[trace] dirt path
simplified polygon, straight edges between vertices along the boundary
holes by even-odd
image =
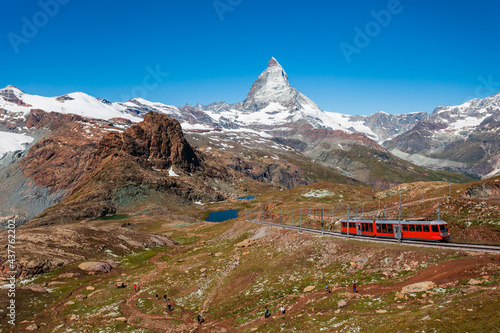
[[[362,295],[374,295],[386,293],[394,291],[400,291],[403,287],[414,283],[426,281],[431,281],[439,285],[460,280],[466,278],[477,276],[475,270],[492,262],[488,256],[482,256],[478,257],[472,257],[443,262],[426,268],[407,280],[388,285],[375,284],[363,285],[358,285],[358,294],[353,294],[351,287],[342,287],[334,288],[330,294],[326,294],[325,290],[319,290],[309,293],[285,295],[288,299],[299,296],[299,299],[292,304],[283,302],[287,310],[284,316],[289,318],[304,312],[305,306],[318,299],[329,297],[334,294],[344,293],[346,300],[358,297]],[[253,314],[262,313],[259,317],[234,329],[234,319],[229,319],[213,324],[209,327],[200,327],[196,332],[200,333],[211,332],[215,328],[224,329],[228,332],[237,332],[273,321],[273,317],[277,317],[281,316],[279,311],[272,311],[271,317],[267,319],[263,318],[265,303],[260,310],[254,310]],[[333,314],[335,309],[316,309],[315,312],[331,313]]]

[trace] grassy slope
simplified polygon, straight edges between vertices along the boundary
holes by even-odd
[[[153,249],[112,259],[120,261],[120,268],[107,275],[84,275],[75,265],[65,266],[52,273],[37,278],[32,283],[52,282],[50,294],[42,294],[20,289],[16,297],[18,304],[24,304],[18,310],[18,324],[23,320],[33,320],[46,331],[63,332],[73,331],[146,332],[165,331],[171,329],[184,332],[193,330],[196,314],[204,310],[205,323],[203,332],[217,332],[220,327],[240,332],[248,332],[256,328],[261,332],[291,331],[306,332],[364,331],[385,332],[420,330],[442,332],[481,332],[494,330],[500,323],[496,312],[499,305],[500,293],[497,288],[500,277],[498,272],[499,256],[491,257],[493,267],[481,269],[450,284],[445,284],[426,293],[416,293],[400,299],[395,297],[399,288],[392,285],[416,276],[430,265],[453,260],[461,260],[457,253],[439,250],[365,244],[354,241],[333,240],[277,230],[268,230],[268,235],[251,247],[235,250],[234,245],[250,236],[262,226],[231,221],[217,224],[186,224],[182,226],[164,221],[160,223],[147,219],[131,219],[135,228],[149,228],[154,223],[158,231],[168,234],[182,244],[174,248]],[[166,303],[153,297],[157,293],[161,296],[166,293],[175,305],[173,312],[165,314]],[[359,280],[360,295],[354,295],[348,291],[351,279]],[[368,292],[368,286],[378,284],[390,289],[386,292]],[[266,322],[261,317],[266,305],[274,315]],[[129,286],[124,289],[115,289],[112,284],[121,279]],[[281,318],[276,311],[282,302],[287,308],[287,314]],[[130,288],[135,281],[140,281],[141,289],[136,295]],[[325,282],[335,289],[332,294],[326,295],[323,290]],[[467,284],[473,276],[481,281],[479,287]],[[338,303],[344,299],[348,305],[338,310]],[[124,315],[129,319],[126,323],[114,319]],[[78,273],[77,277],[60,277],[66,273]],[[312,292],[303,292],[306,286],[316,286]],[[127,303],[135,311],[131,314],[124,301],[133,299]],[[78,294],[89,296],[84,300],[76,300]],[[72,314],[79,316],[77,320],[68,320]],[[96,289],[92,291],[85,289],[90,285]],[[479,276],[488,274],[488,281]]]

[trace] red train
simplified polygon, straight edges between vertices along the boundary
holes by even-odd
[[[359,236],[368,236],[384,238],[390,238],[410,240],[443,241],[449,241],[451,237],[448,230],[448,226],[446,222],[441,220],[428,221],[410,220],[405,220],[400,222],[397,220],[379,220],[357,219],[346,219],[342,221],[341,233]],[[400,235],[400,224],[402,231]],[[349,222],[349,228],[346,227]]]

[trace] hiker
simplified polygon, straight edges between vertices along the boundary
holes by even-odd
[[[326,284],[326,289],[325,287],[326,293],[327,294],[331,292],[329,288],[328,284]]]
[[[286,310],[284,306],[282,304],[280,308],[281,315],[284,315]]]
[[[265,317],[266,319],[270,317],[271,314],[270,313],[267,307],[265,309]]]
[[[167,307],[169,312],[172,311],[172,306],[170,302],[167,304]]]
[[[164,294],[163,298],[166,303],[167,301],[167,296],[168,295]]]
[[[137,292],[137,284],[134,283],[133,289],[134,287],[134,292]]]
[[[353,293],[357,293],[356,289],[357,287],[357,281],[355,280],[353,280]]]
[[[159,296],[157,292],[156,296],[156,300],[159,300]]]
[[[197,318],[198,324],[201,324],[202,322],[202,318],[200,314],[198,314]]]

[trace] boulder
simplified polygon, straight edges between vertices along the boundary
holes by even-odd
[[[48,293],[48,290],[45,288],[39,285],[31,285],[33,286],[29,286],[28,288],[33,291],[36,292],[44,293]]]
[[[115,283],[115,288],[119,289],[124,288],[127,286],[122,282],[120,281]]]
[[[115,261],[111,260],[106,260],[105,262],[109,264],[112,268],[118,268],[119,266]]]
[[[315,286],[308,286],[304,288],[303,292],[308,292],[313,290],[317,287]]]
[[[89,286],[87,286],[86,289],[90,291],[94,291],[95,289],[95,287]]]
[[[78,267],[82,270],[92,273],[108,273],[112,270],[112,266],[109,263],[105,262],[83,262],[85,263],[81,263]]]
[[[401,291],[402,294],[417,292],[426,291],[434,288],[438,286],[434,282],[430,281],[425,281],[423,282],[416,283],[403,287]]]
[[[39,326],[35,323],[34,323],[30,325],[25,328],[25,330],[29,331],[33,331],[38,330]]]
[[[470,285],[477,285],[481,283],[482,282],[476,279],[471,278],[468,283]]]
[[[347,301],[345,300],[342,300],[338,301],[338,307],[339,309],[344,307],[347,306]]]
[[[202,273],[203,273],[208,269],[205,268],[201,268],[200,271]]]
[[[87,297],[86,295],[80,294],[76,296],[76,300],[81,301],[85,300]]]
[[[256,240],[249,238],[235,245],[235,247],[241,248],[248,247],[256,243]]]

